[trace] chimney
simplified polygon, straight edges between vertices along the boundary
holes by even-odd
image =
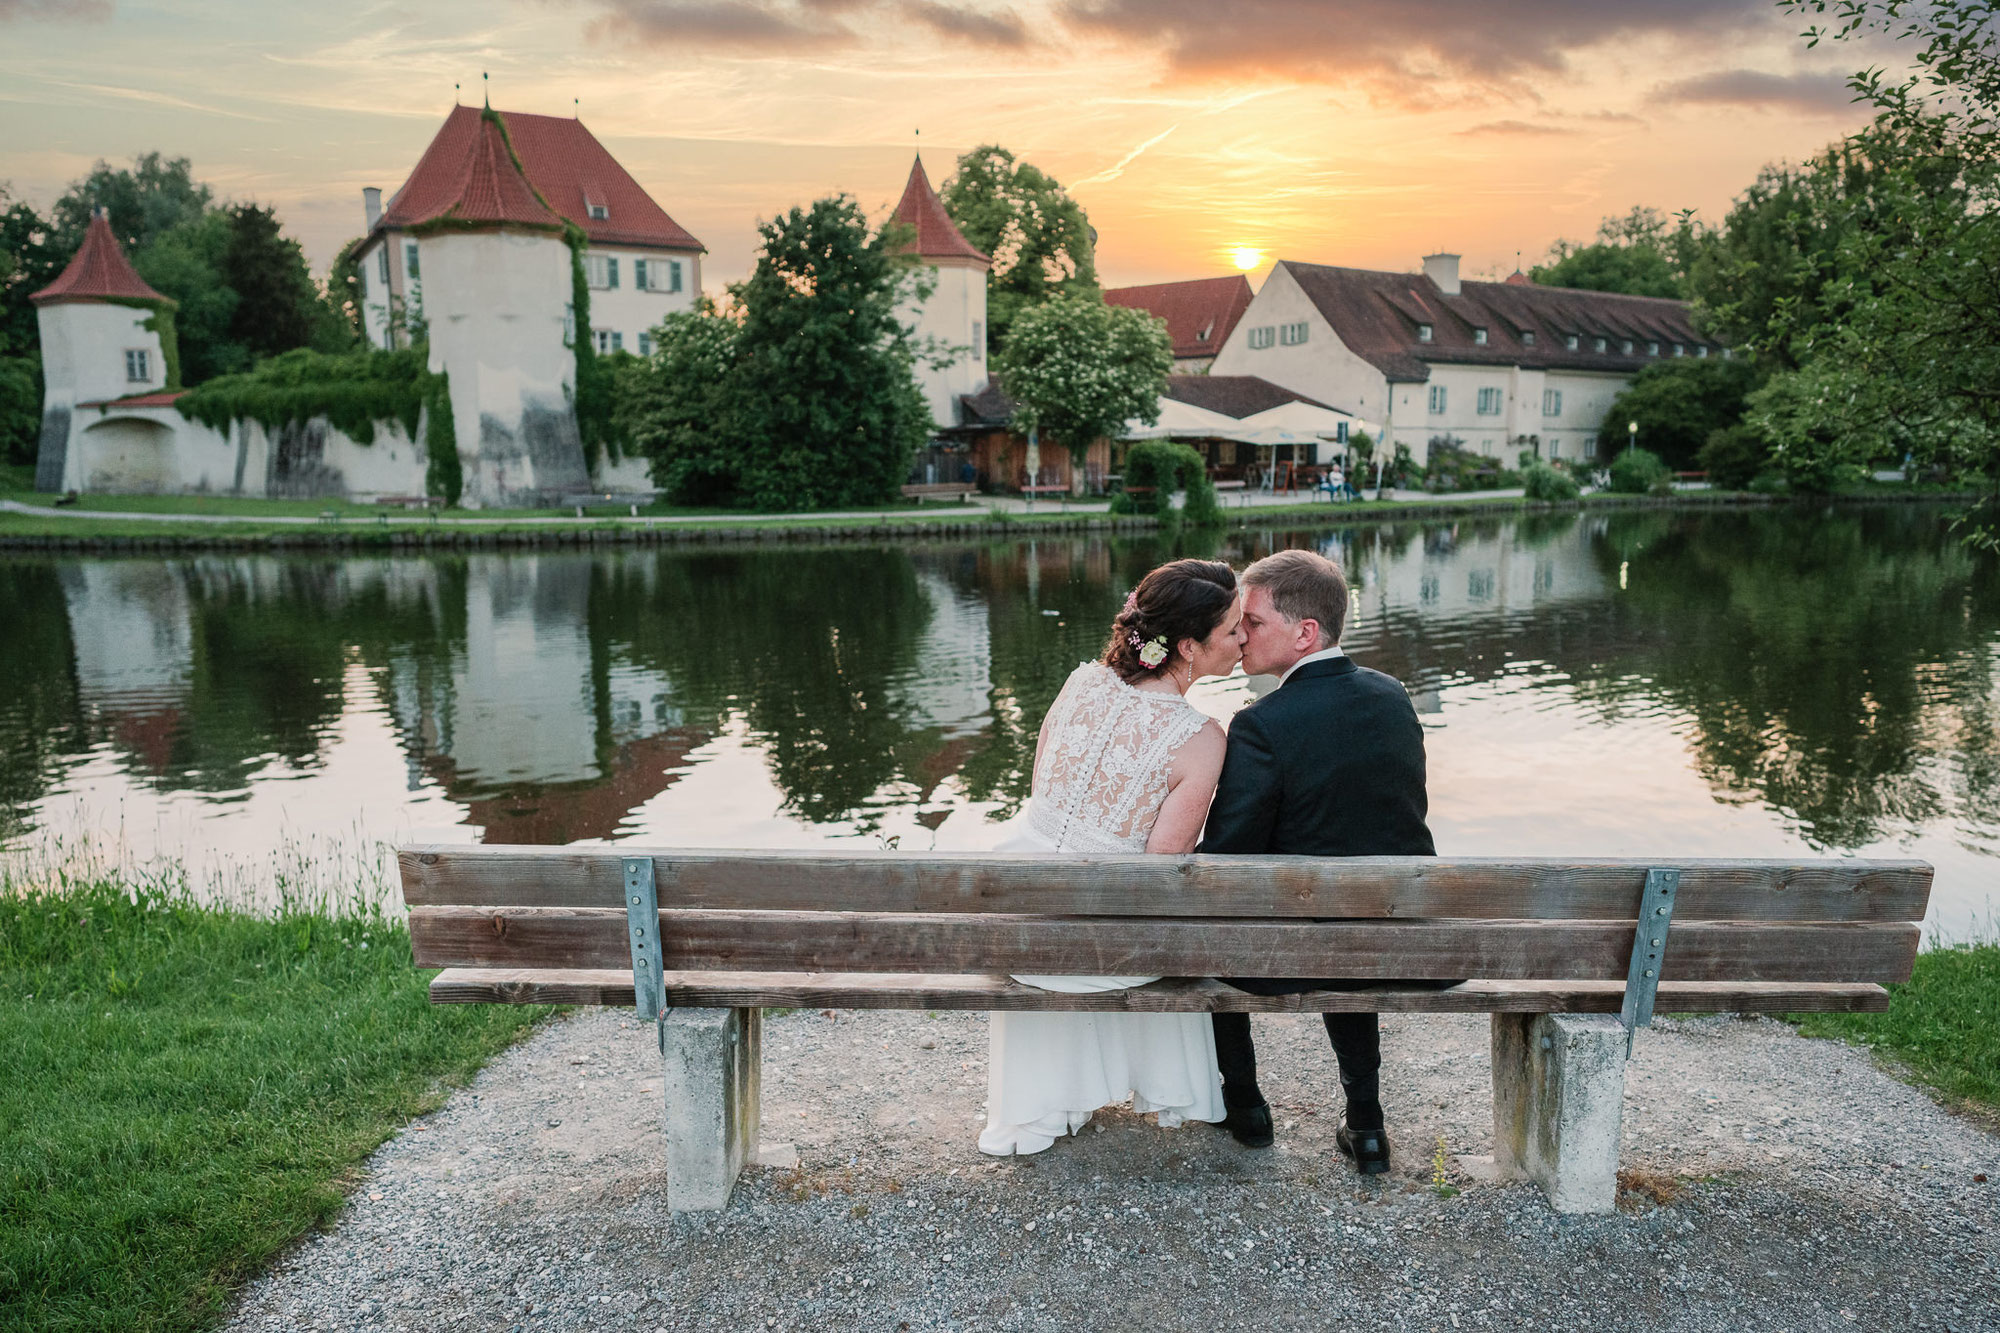
[[[1424,274],[1432,280],[1444,294],[1457,295],[1461,292],[1459,273],[1459,254],[1439,253],[1426,256],[1422,260]]]
[[[367,231],[373,231],[381,217],[381,190],[376,187],[366,187],[362,190]]]

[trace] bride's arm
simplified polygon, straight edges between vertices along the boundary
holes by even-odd
[[[1146,848],[1147,853],[1181,854],[1192,852],[1197,845],[1220,774],[1226,747],[1225,732],[1212,720],[1177,751],[1169,775],[1169,793],[1149,835]]]

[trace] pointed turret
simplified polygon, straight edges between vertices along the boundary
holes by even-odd
[[[166,298],[148,285],[134,270],[113,233],[103,209],[94,212],[79,250],[53,283],[29,296],[32,303],[39,306],[70,302],[100,302],[110,299],[167,302]]]
[[[905,249],[934,264],[971,263],[990,268],[991,259],[967,241],[950,217],[928,178],[919,154],[915,160],[903,194],[893,214],[893,221],[913,228],[915,236]]]

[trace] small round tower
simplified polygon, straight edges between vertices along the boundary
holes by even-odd
[[[930,294],[904,313],[912,322],[920,353],[925,342],[940,350],[956,348],[956,354],[942,370],[921,358],[916,372],[939,430],[959,425],[959,397],[982,391],[988,383],[986,295],[991,259],[967,241],[950,217],[930,182],[919,154],[915,160],[902,197],[891,220],[914,231],[905,248],[929,268]]]

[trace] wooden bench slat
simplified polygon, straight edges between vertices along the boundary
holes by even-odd
[[[998,854],[908,856],[900,853],[722,851],[696,849],[652,852],[661,907],[807,911],[833,907],[860,912],[1363,918],[1632,919],[1649,869],[1657,865],[1681,870],[1675,921],[1914,921],[1924,917],[1933,871],[1923,861],[1676,860],[1670,857],[1539,861],[1491,858],[1266,858],[1141,856],[1080,858],[1053,869],[1048,860]],[[620,907],[620,849],[433,846],[403,848],[400,858],[406,903],[416,906]]]
[[[1471,981],[1450,990],[1381,989],[1357,992],[1318,992],[1288,996],[1255,996],[1209,979],[1172,978],[1134,989],[1083,995],[1057,993],[1029,987],[1004,976],[897,974],[673,972],[666,974],[666,1001],[675,1007],[792,1007],[853,1009],[1240,1012],[1316,1012],[1611,1013],[1620,1010],[1624,987],[1618,982]],[[493,1003],[633,1006],[634,991],[630,970],[516,970],[455,968],[443,971],[429,984],[432,1003]],[[1665,982],[1658,991],[1657,1012],[1761,1012],[1880,1011],[1887,1008],[1888,992],[1874,984]]]
[[[669,969],[898,972],[995,970],[1027,974],[1119,975],[1622,980],[1628,971],[1633,939],[1632,921],[1459,920],[1290,922],[1140,918],[1070,918],[840,912],[661,911],[662,960]],[[1910,975],[1920,932],[1912,923],[1774,924],[1675,920],[1663,980],[1903,982]],[[417,966],[612,968],[629,962],[627,914],[616,909],[416,907],[409,916]]]

